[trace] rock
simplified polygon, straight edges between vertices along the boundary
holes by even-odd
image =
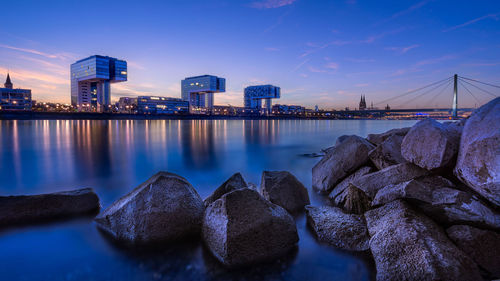
[[[405,199],[411,201],[415,200],[430,203],[432,202],[432,190],[426,186],[416,180],[411,180],[396,184],[392,184],[384,187],[379,190],[373,200],[372,206],[377,206],[385,204],[398,199]]]
[[[37,195],[1,196],[0,197],[0,226],[38,222],[42,220],[47,220],[94,213],[98,212],[100,207],[99,198],[91,188]]]
[[[307,189],[297,178],[287,171],[264,171],[262,174],[261,188],[260,190],[263,197],[273,203],[282,207],[291,213],[302,211],[306,205],[310,205],[310,202]]]
[[[166,172],[159,172],[126,195],[116,201],[95,219],[99,227],[110,234],[115,238],[127,242],[144,244],[153,242],[177,240],[189,236],[199,234],[204,210],[203,202],[197,192],[186,179],[178,175]]]
[[[347,194],[347,192],[345,192],[351,183],[356,179],[367,174],[372,172],[374,168],[367,166],[365,166],[360,168],[352,174],[347,177],[343,180],[337,185],[333,189],[329,195],[330,200],[334,206],[342,206],[344,205],[340,202],[345,202],[345,197]]]
[[[235,173],[212,193],[211,195],[204,200],[204,202],[205,208],[223,195],[234,190],[248,187],[247,184],[240,173]]]
[[[447,233],[449,237],[457,246],[461,250],[474,260],[479,267],[487,272],[487,277],[493,279],[500,278],[500,256],[499,252],[500,248],[500,234],[492,231],[483,230],[465,225],[455,225],[447,229]]]
[[[477,197],[467,192],[445,187],[436,189],[432,193],[432,202],[419,205],[420,209],[429,216],[438,221],[449,225],[452,224],[468,224],[486,228],[488,228],[500,230],[500,214],[492,210]]]
[[[398,199],[404,199],[418,207],[425,214],[438,222],[449,225],[454,224],[469,224],[487,228],[500,229],[500,215],[491,209],[475,196],[466,192],[447,187],[441,187],[446,183],[446,179],[439,177],[425,177],[421,179],[411,180],[398,184],[386,186],[378,191],[372,203],[372,206],[382,205]]]
[[[377,272],[376,280],[482,280],[478,269],[471,259],[458,249],[447,237],[441,228],[430,219],[410,208],[405,202],[397,200],[365,213],[369,234],[371,235],[370,248],[374,258]]]
[[[379,189],[391,184],[396,184],[429,174],[428,171],[410,163],[403,163],[401,164],[393,165],[379,171],[362,176],[354,180],[352,184],[357,187],[364,191],[370,198],[373,198]]]
[[[353,251],[365,251],[369,249],[369,236],[365,222],[362,216],[353,214],[345,214],[340,208],[327,206],[316,207],[310,206],[306,207],[307,222],[311,227],[320,241],[341,249]]]
[[[350,137],[355,136],[357,135],[343,135],[339,137],[336,140],[335,146],[337,146],[341,144],[343,142]]]
[[[366,163],[368,160],[368,152],[375,147],[363,138],[356,136],[350,136],[339,145],[337,146],[317,163],[312,170],[312,183],[314,189],[321,193],[327,193],[338,183],[344,178]]]
[[[411,128],[409,127],[404,127],[406,128],[401,128],[393,129],[381,134],[369,134],[367,138],[367,140],[374,144],[379,145],[385,141],[388,138],[395,135],[404,137],[408,132]]]
[[[394,135],[388,136],[388,138],[369,153],[369,157],[375,166],[380,170],[393,165],[402,163],[406,162],[406,161],[401,154],[401,144],[404,136]]]
[[[461,139],[457,162],[454,172],[457,177],[463,182],[498,207],[500,207],[500,97],[489,102],[473,112],[466,122],[463,131]]]
[[[294,220],[286,210],[266,200],[255,191],[248,189],[239,189],[224,195],[213,203],[206,209],[203,221],[203,239],[209,250],[220,262],[229,267],[239,266],[272,260],[282,256],[294,248],[299,238]]]
[[[446,167],[454,164],[453,162],[456,158],[460,140],[460,135],[455,130],[451,130],[446,126],[432,119],[428,118],[420,121],[412,127],[406,136],[405,136],[401,145],[401,154],[406,160],[428,170],[431,170]]]
[[[335,205],[340,207],[346,212],[350,214],[356,214],[360,215],[369,210],[371,205],[371,201],[369,197],[365,193],[365,192],[351,184],[340,194],[333,201]]]

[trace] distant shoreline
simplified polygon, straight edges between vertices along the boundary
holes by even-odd
[[[354,118],[331,116],[317,117],[311,116],[307,117],[291,116],[234,116],[212,115],[195,115],[191,114],[181,115],[153,114],[132,114],[110,113],[98,113],[76,112],[40,112],[18,111],[0,111],[0,120],[386,120],[388,119],[360,117]],[[398,118],[397,120],[417,120],[423,118]]]

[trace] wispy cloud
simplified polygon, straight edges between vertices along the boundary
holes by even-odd
[[[382,20],[374,24],[374,25],[378,25],[395,19],[408,14],[421,8],[427,4],[428,3],[432,1],[433,0],[423,0],[425,1],[421,1],[411,6],[406,9],[399,11],[393,14],[389,17]]]
[[[341,40],[333,40],[335,41],[331,41],[325,44],[319,45],[315,43],[309,42],[306,43],[307,46],[311,48],[303,53],[300,57],[305,57],[324,49],[330,46],[341,46],[349,44],[353,43],[351,42],[353,41]]]
[[[310,59],[305,59],[305,60],[296,65],[293,69],[292,72],[294,72],[300,69],[303,65],[307,63]]]
[[[332,69],[337,70],[339,68],[339,64],[335,62],[331,62],[329,63],[325,66],[325,67],[329,69]]]
[[[251,3],[250,6],[254,8],[261,9],[268,9],[277,8],[290,5],[297,1],[298,0],[265,0],[263,1],[259,1]]]
[[[486,19],[491,18],[495,20],[499,20],[499,17],[500,13],[496,13],[498,14],[490,14],[480,17],[476,18],[461,24],[451,27],[447,29],[443,30],[443,32],[447,32],[464,27],[475,23]]]
[[[367,59],[351,58],[345,58],[346,62],[347,61],[358,63],[371,63],[377,61],[374,59]]]
[[[266,47],[265,50],[268,51],[273,52],[280,51],[280,49],[279,48],[271,47]]]
[[[451,60],[457,58],[457,56],[455,55],[445,55],[440,57],[423,60],[416,63],[416,66],[420,66],[434,64],[449,60]]]
[[[405,47],[390,47],[384,48],[387,50],[394,51],[398,53],[403,54],[411,50],[419,47],[421,45],[416,44]]]
[[[360,84],[356,84],[353,86],[358,87],[367,87],[371,84],[367,83],[358,83]]]
[[[37,49],[30,49],[17,47],[3,44],[0,44],[0,47],[3,48],[9,49],[26,53],[38,55],[48,58],[57,59],[66,59],[70,57],[68,54],[51,54],[36,50]]]
[[[374,42],[385,37],[389,35],[393,35],[401,32],[405,30],[407,28],[402,27],[397,29],[383,32],[381,33],[369,36],[364,40],[361,40],[360,43],[365,43],[369,44]]]

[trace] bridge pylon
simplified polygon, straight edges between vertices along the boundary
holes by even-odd
[[[452,112],[452,116],[453,118],[457,118],[458,117],[457,112],[457,102],[458,104],[457,98],[457,94],[458,88],[457,90],[458,75],[456,74],[454,74],[454,90],[453,97]]]

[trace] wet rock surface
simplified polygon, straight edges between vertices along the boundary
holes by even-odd
[[[352,214],[345,214],[340,208],[327,206],[316,207],[308,206],[306,208],[307,221],[308,225],[312,228],[319,241],[326,243],[337,248],[353,251],[365,251],[369,249],[369,237],[366,225],[363,216]]]
[[[474,260],[481,269],[485,271],[485,277],[493,279],[500,278],[500,256],[498,251],[500,250],[500,234],[496,232],[480,229],[466,225],[454,225],[446,230],[449,237],[457,246],[461,250]]]
[[[46,194],[34,195],[0,196],[0,227],[12,225],[32,223],[49,220],[67,218],[82,215],[96,214],[100,209],[99,199],[95,192],[90,188]]]
[[[205,207],[206,207],[222,196],[227,193],[238,189],[247,188],[248,186],[241,174],[242,173],[235,173],[212,193],[211,195],[204,200],[204,203]]]
[[[105,210],[95,219],[99,227],[115,238],[127,242],[140,244],[164,241],[174,241],[199,234],[204,210],[203,202],[197,192],[186,179],[178,175],[166,172],[159,172],[129,193],[115,202]]]
[[[394,165],[406,162],[406,161],[401,154],[401,144],[403,140],[403,136],[397,135],[395,134],[390,136],[373,150],[369,152],[369,157],[374,165],[380,170],[388,167]]]
[[[290,213],[295,213],[303,210],[305,206],[310,204],[308,192],[305,186],[292,174],[286,171],[263,171],[260,192],[263,197],[273,203],[282,207]]]
[[[446,167],[454,164],[458,150],[460,139],[460,134],[454,130],[449,130],[448,127],[430,118],[417,122],[405,136],[401,145],[401,154],[407,161],[413,163],[422,168],[430,170]]]
[[[370,242],[370,248],[375,261],[377,271],[376,280],[482,280],[478,269],[474,262],[451,242],[441,228],[430,219],[414,210],[403,201],[397,200],[365,213],[369,233],[371,237]]]
[[[294,220],[285,209],[266,200],[254,190],[246,189],[240,189],[227,193],[213,203],[206,209],[203,221],[203,239],[211,253],[223,264],[228,267],[237,267],[272,260],[285,255],[293,249],[298,241],[297,229]]]
[[[328,193],[344,178],[365,164],[369,160],[368,153],[375,147],[365,139],[357,136],[350,136],[343,141],[342,143],[335,147],[312,168],[312,185],[315,190],[321,193]]]
[[[396,165],[390,166],[382,170],[362,176],[353,181],[352,184],[362,190],[371,198],[375,196],[378,190],[388,185],[400,183],[406,181],[429,174],[429,171],[428,171],[410,163],[403,163]]]
[[[467,120],[463,129],[456,166],[454,172],[459,179],[498,207],[500,207],[500,97],[489,102],[473,112]]]
[[[381,144],[388,138],[392,136],[400,136],[404,137],[408,132],[411,128],[412,127],[407,127],[403,128],[396,128],[380,134],[369,134],[367,138],[367,140],[376,145],[380,145]]]

